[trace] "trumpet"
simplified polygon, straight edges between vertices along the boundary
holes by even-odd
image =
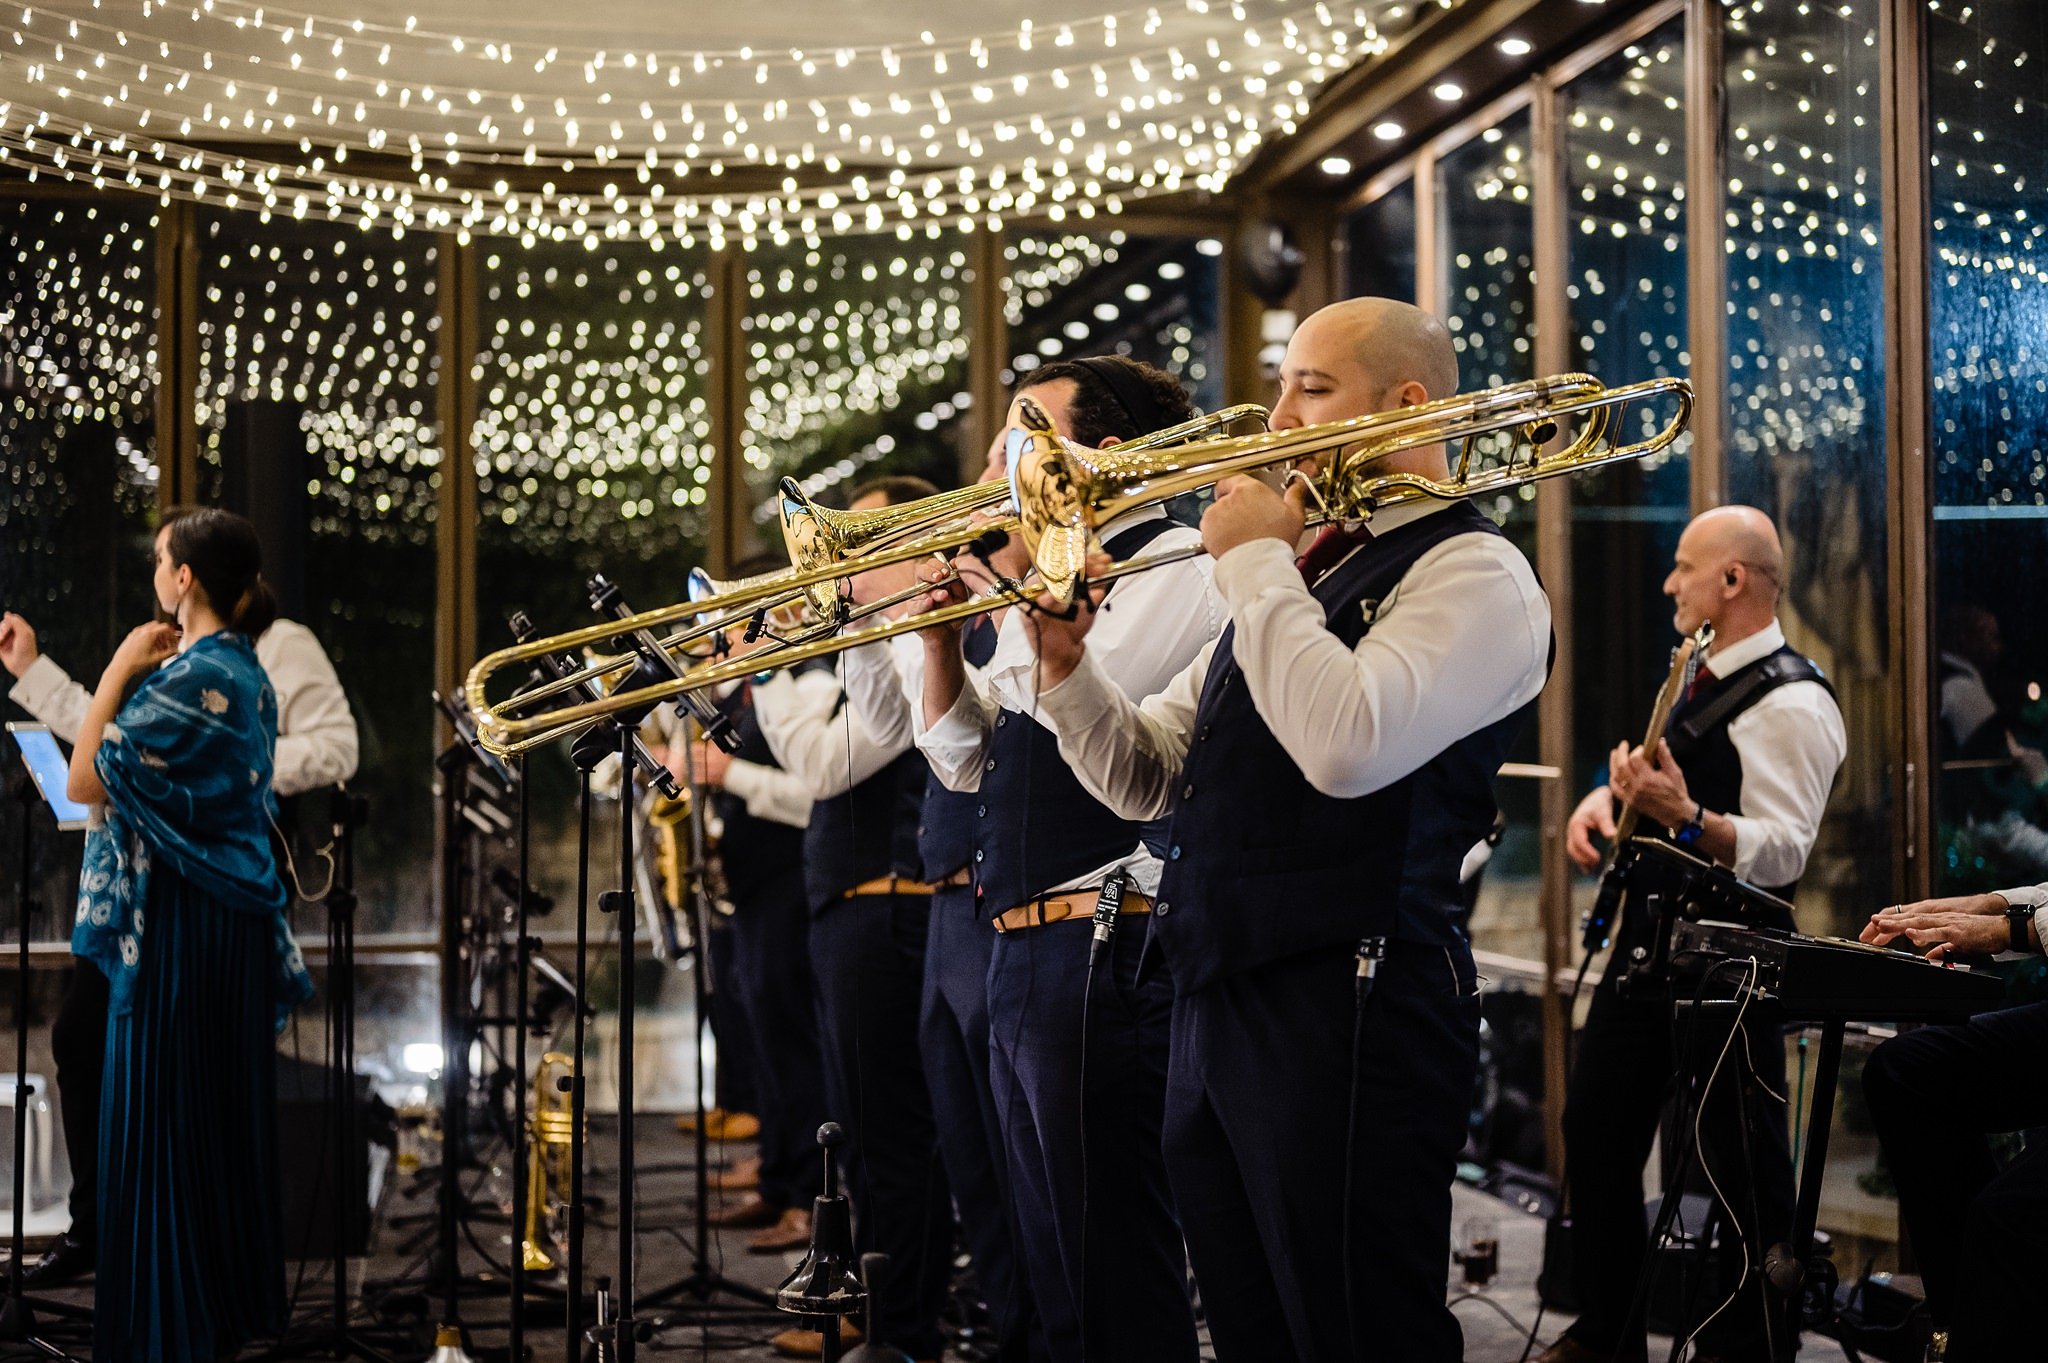
[[[1688,427],[1694,396],[1686,379],[1660,378],[1610,389],[1588,375],[1573,373],[1508,385],[1348,420],[1162,450],[1082,452],[1060,439],[1035,403],[1025,402],[1027,425],[1011,435],[1010,485],[1016,530],[1030,552],[1036,584],[1007,582],[965,600],[873,625],[693,668],[686,676],[549,715],[548,722],[582,726],[614,712],[834,654],[901,634],[1028,602],[1040,592],[1068,605],[1084,590],[1086,557],[1098,544],[1096,528],[1129,510],[1205,488],[1231,476],[1319,459],[1313,472],[1291,474],[1304,479],[1315,507],[1308,524],[1368,520],[1379,510],[1419,499],[1450,500],[1496,492],[1638,458],[1668,449]],[[1374,466],[1398,454],[1455,444],[1459,452],[1442,479],[1408,471],[1375,472]],[[916,539],[874,558],[861,558],[780,580],[808,585],[931,551],[909,552]],[[485,745],[507,752],[523,751],[522,728],[530,724],[479,707]],[[1636,441],[1620,437],[1627,407],[1650,399],[1671,401],[1670,418]],[[1148,552],[1116,564],[1094,581],[1101,584],[1203,553],[1192,548]],[[1480,440],[1498,434],[1509,438],[1505,457],[1478,462]],[[870,603],[871,612],[933,589],[922,583],[885,602]],[[753,603],[745,587],[719,600],[727,609]],[[552,643],[583,642],[575,633]]]
[[[687,663],[701,642],[743,625],[751,642],[771,622],[780,622],[790,636],[778,639],[784,646],[816,643],[887,602],[852,611],[840,593],[852,572],[952,552],[1016,521],[1013,507],[992,524],[977,520],[974,513],[1003,510],[1013,493],[1003,481],[980,483],[911,502],[859,512],[820,508],[792,479],[783,479],[779,513],[793,568],[728,584],[703,576],[699,585],[723,588],[679,603],[492,652],[471,668],[464,693],[475,711],[484,747],[499,754],[522,753],[579,731],[590,723],[589,705],[609,705],[608,714],[628,707],[627,701],[593,701],[539,714],[531,709],[573,693],[626,681],[642,660],[637,653],[602,655],[581,669],[529,688],[495,706],[488,701],[488,684],[497,671],[538,657],[690,622],[651,643]],[[1263,422],[1268,410],[1254,403],[1228,407],[1111,447],[1117,458],[1129,458],[1251,421]],[[664,698],[682,693],[661,686],[634,690],[644,703],[659,689]],[[786,614],[806,601],[812,614],[808,618]],[[1065,446],[1070,444],[1053,432],[1044,438]]]

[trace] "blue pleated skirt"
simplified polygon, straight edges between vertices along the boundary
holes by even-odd
[[[245,1340],[279,1334],[286,1314],[277,1192],[274,1047],[277,968],[271,922],[265,916],[237,912],[204,895],[159,860],[148,881],[148,923],[131,1010],[109,1018],[100,1132],[99,1248],[93,1353],[98,1363],[210,1363],[234,1356]]]

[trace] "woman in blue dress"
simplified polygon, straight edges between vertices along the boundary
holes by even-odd
[[[276,617],[253,526],[231,513],[202,508],[170,519],[156,536],[154,586],[158,602],[176,624],[145,624],[126,637],[101,678],[76,743],[69,778],[71,797],[97,806],[83,864],[72,950],[108,974],[111,1000],[100,1128],[99,1257],[94,1352],[100,1363],[210,1363],[234,1356],[244,1341],[281,1332],[285,1311],[274,1130],[274,1036],[288,1011],[312,991],[282,914],[286,899],[269,841],[277,702],[251,643]]]

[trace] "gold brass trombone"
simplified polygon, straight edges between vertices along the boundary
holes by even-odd
[[[1012,493],[1004,481],[981,483],[910,502],[855,513],[818,507],[793,480],[783,480],[779,512],[793,568],[742,580],[705,597],[693,590],[691,600],[498,650],[478,661],[465,682],[465,694],[478,718],[480,740],[495,753],[525,752],[579,731],[589,723],[587,704],[625,709],[625,701],[592,701],[559,710],[534,710],[594,683],[606,687],[627,677],[639,663],[638,653],[598,655],[584,667],[492,706],[486,692],[494,673],[544,655],[581,650],[640,632],[690,622],[655,641],[687,666],[692,645],[730,628],[760,629],[764,620],[778,616],[784,643],[805,643],[829,636],[852,618],[839,593],[850,572],[946,553],[1015,523],[1014,510],[986,524],[973,514],[1005,507]],[[1253,403],[1224,408],[1096,453],[1104,458],[1130,458],[1250,421],[1265,421],[1266,409]],[[791,620],[782,612],[807,598],[816,617],[810,621]],[[1056,433],[1042,438],[1067,445]]]
[[[682,678],[556,712],[537,722],[490,715],[479,701],[481,662],[469,679],[486,746],[509,754],[526,750],[537,723],[578,727],[634,707],[1030,600],[1042,591],[1070,603],[1083,586],[1082,572],[1098,527],[1126,511],[1204,488],[1230,476],[1321,459],[1306,479],[1316,507],[1309,522],[1368,520],[1377,510],[1419,499],[1450,500],[1495,492],[1668,450],[1689,424],[1693,391],[1684,379],[1659,378],[1610,390],[1586,374],[1563,374],[1344,421],[1157,451],[1080,452],[1058,438],[1038,412],[1010,464],[1016,523],[1041,581],[1033,585],[1006,583],[987,593],[876,625],[694,668]],[[1455,443],[1459,450],[1444,479],[1403,471],[1375,474],[1372,465],[1398,454]],[[1668,398],[1675,408],[1669,420],[1633,442],[1621,439],[1622,420],[1630,403]],[[904,546],[873,559],[861,558],[783,580],[824,581],[933,551]],[[1202,553],[1190,548],[1147,553],[1114,565],[1094,581],[1105,582]],[[1504,432],[1512,443],[1507,458],[1474,468],[1480,439]],[[571,646],[619,629],[617,622],[549,640],[554,647]],[[747,592],[728,593],[718,604],[729,609],[751,604]],[[1544,449],[1568,429],[1569,438],[1546,454]],[[922,583],[894,601],[932,590]]]

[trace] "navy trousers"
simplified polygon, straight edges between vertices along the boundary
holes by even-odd
[[[1086,1031],[1082,1021],[1091,921],[1071,920],[998,936],[988,979],[993,1091],[1000,1115],[1031,1290],[1054,1357],[1065,1363],[1191,1363],[1198,1356],[1184,1250],[1166,1178],[1161,1141],[1172,1005],[1170,983],[1158,972],[1141,985],[1137,977],[1150,917],[1125,917],[1088,993]]]
[[[72,1239],[88,1246],[97,1245],[99,1124],[109,1009],[109,983],[98,967],[81,959],[74,963],[51,1035],[51,1048],[56,1065],[56,1083],[73,1182],[69,1200]]]
[[[1582,1314],[1567,1334],[1604,1359],[1640,1363],[1646,1356],[1645,1302],[1637,1286],[1648,1253],[1643,1172],[1666,1100],[1671,1096],[1680,1055],[1687,1055],[1695,1084],[1704,1084],[1728,1038],[1727,1022],[1716,1016],[1674,1035],[1671,1006],[1665,1001],[1624,999],[1611,972],[1596,991],[1578,1043],[1563,1122],[1575,1285]],[[1699,1116],[1700,1150],[1715,1181],[1733,1201],[1734,1226],[1751,1222],[1752,1190],[1764,1246],[1787,1239],[1793,1222],[1795,1187],[1785,1107],[1753,1086],[1747,1093],[1749,1177],[1745,1178],[1745,1135],[1736,1077],[1746,1068],[1774,1093],[1786,1092],[1782,1030],[1772,1023],[1745,1024],[1747,1056],[1732,1048]],[[1786,1327],[1765,1294],[1760,1265],[1751,1262],[1743,1294],[1700,1330],[1699,1345],[1709,1355],[1768,1360],[1775,1334],[1781,1357],[1790,1357]],[[1731,1285],[1744,1270],[1742,1237],[1723,1230],[1719,1276]],[[1717,1306],[1727,1287],[1699,1306],[1702,1317]]]
[[[739,995],[746,1018],[760,1123],[761,1197],[775,1207],[808,1207],[822,1186],[822,1159],[815,1135],[829,1113],[809,946],[810,919],[800,866],[793,866],[767,883],[753,886],[737,903],[727,932],[732,948],[728,980]]]
[[[1480,1008],[1470,951],[1393,942],[1358,1025],[1353,947],[1326,948],[1231,976],[1175,1001],[1165,1140],[1168,1169],[1219,1363],[1454,1363],[1462,1357],[1462,1331],[1446,1304],[1453,1181],[1476,1079]],[[1347,1217],[1344,1193],[1347,1161],[1354,1178]]]
[[[877,1290],[877,1342],[907,1352],[913,1360],[936,1359],[944,1346],[937,1322],[948,1287],[952,1247],[951,1202],[937,1147],[937,1134],[919,1049],[919,1019],[931,898],[920,894],[845,898],[811,917],[810,940],[831,1112],[849,1135],[845,1152],[858,1252],[880,1251],[890,1257],[887,1271]]]
[[[1870,1058],[1861,1075],[1869,1110],[1896,1178],[1905,1225],[1922,1269],[1930,1311],[1936,1324],[1951,1331],[1949,1358],[1954,1363],[1993,1363],[2040,1356],[2037,1267],[2048,1250],[2048,1148],[2030,1147],[2000,1170],[1985,1135],[2048,1126],[2048,1004],[2033,1004],[1979,1016],[1966,1024],[1923,1028],[1882,1043]]]
[[[977,1282],[995,1329],[998,1363],[1048,1363],[1052,1356],[1032,1305],[1020,1252],[1021,1242],[1003,1150],[1001,1126],[991,1090],[988,975],[997,935],[977,906],[971,887],[941,888],[933,897],[926,952],[921,1019],[921,1050],[946,1171]]]
[[[712,914],[709,933],[710,995],[709,1021],[717,1055],[713,1101],[723,1111],[757,1113],[760,1105],[755,1076],[758,1049],[743,990],[727,986],[734,984],[734,939],[730,922],[720,915]]]

